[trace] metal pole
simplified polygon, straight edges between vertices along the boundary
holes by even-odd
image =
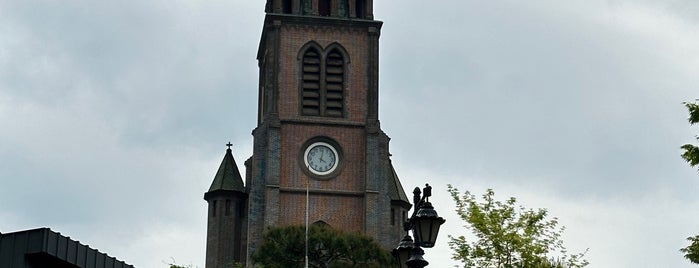
[[[306,211],[305,228],[306,226],[305,235],[305,268],[309,268],[309,216],[309,183],[307,180],[306,195]]]

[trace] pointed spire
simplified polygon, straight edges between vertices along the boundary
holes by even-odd
[[[211,192],[218,190],[225,190],[232,191],[245,192],[245,188],[243,184],[243,181],[238,168],[234,159],[231,148],[232,144],[230,142],[225,146],[228,146],[222,162],[216,174],[209,190]]]

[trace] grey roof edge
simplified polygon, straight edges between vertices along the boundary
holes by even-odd
[[[78,265],[80,261],[86,260],[78,260],[79,251],[85,249],[85,256],[89,251],[97,258],[112,259],[116,263],[120,263],[120,266],[113,265],[115,267],[134,268],[134,266],[98,250],[62,234],[46,227],[37,228],[0,234],[0,239],[12,236],[13,237],[26,235],[28,240],[33,239],[30,243],[39,243],[37,252],[28,247],[23,250],[28,250],[23,254],[38,253],[42,253],[50,255],[56,258],[74,265]]]
[[[410,204],[410,202],[406,194],[398,176],[393,165],[389,159],[391,177],[389,181],[390,185],[390,192],[389,194],[393,202],[394,201],[401,201]]]

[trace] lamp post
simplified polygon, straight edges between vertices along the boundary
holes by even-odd
[[[430,264],[423,258],[424,252],[422,247],[431,248],[435,245],[436,240],[440,226],[445,222],[445,219],[438,217],[437,213],[432,205],[429,201],[432,187],[427,184],[421,193],[420,187],[416,187],[414,191],[414,210],[412,216],[404,224],[405,236],[399,244],[397,248],[391,251],[398,264],[398,268],[422,268]],[[410,234],[411,229],[415,238],[414,242]]]

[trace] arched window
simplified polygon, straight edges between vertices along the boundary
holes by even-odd
[[[344,60],[342,54],[337,49],[333,49],[326,55],[325,76],[325,111],[324,115],[334,117],[343,117],[343,108],[344,96],[343,92],[344,86]]]
[[[301,103],[301,114],[305,116],[345,117],[344,107],[345,71],[347,62],[344,50],[339,44],[333,44],[324,52],[316,43],[312,42],[305,46],[307,47],[300,56],[301,66],[300,93]]]
[[[320,53],[316,48],[311,47],[304,53],[302,61],[302,114],[305,115],[316,116],[320,115],[321,98],[320,85],[321,79]]]
[[[320,16],[330,16],[331,14],[331,0],[318,0],[318,12]]]

